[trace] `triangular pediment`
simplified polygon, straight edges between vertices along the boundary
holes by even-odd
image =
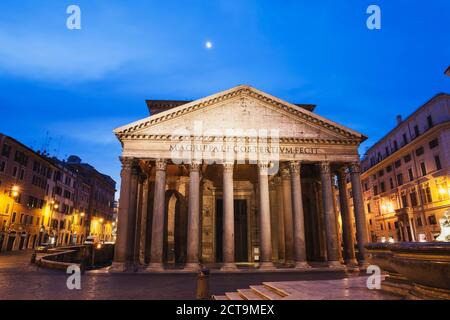
[[[278,129],[278,135],[283,138],[333,140],[351,140],[360,142],[366,139],[363,135],[302,108],[279,99],[249,86],[239,86],[205,98],[194,101],[116,129],[115,133],[120,140],[133,137],[185,135],[187,133],[198,134],[199,129],[203,135],[220,136],[234,135],[239,136],[249,136],[262,130],[272,131]]]

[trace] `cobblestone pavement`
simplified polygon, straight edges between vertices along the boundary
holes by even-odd
[[[32,299],[55,300],[80,299],[173,299],[180,300],[195,299],[196,283],[196,274],[112,274],[104,273],[83,275],[81,281],[82,290],[69,290],[66,285],[68,275],[63,272],[39,268],[29,263],[32,251],[20,251],[22,252],[0,253],[0,300],[9,299]],[[210,285],[212,294],[223,294],[227,291],[231,291],[268,281],[279,281],[302,280],[337,279],[345,277],[343,273],[322,273],[284,273],[234,274],[215,274],[211,275]]]

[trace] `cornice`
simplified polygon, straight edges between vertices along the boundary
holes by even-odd
[[[121,136],[121,140],[142,140],[160,142],[185,143],[191,142],[192,143],[210,143],[219,142],[224,143],[228,142],[243,143],[257,143],[259,142],[258,138],[250,137],[223,137],[211,136],[189,137],[185,137],[169,135],[155,135],[133,134],[125,134]],[[286,137],[282,138],[278,138],[275,143],[270,139],[263,139],[262,141],[267,144],[273,143],[286,144],[303,144],[326,145],[348,145],[357,146],[360,142],[356,140],[322,139],[314,138],[299,138]]]
[[[431,135],[435,134],[443,129],[450,128],[450,121],[447,121],[436,125],[405,145],[376,164],[365,171],[361,173],[362,179],[373,174],[374,173],[392,163],[396,160],[413,151],[417,148],[419,144],[423,143],[423,140],[430,138]]]

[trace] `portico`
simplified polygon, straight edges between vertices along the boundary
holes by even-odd
[[[358,146],[365,139],[363,135],[316,115],[306,106],[291,104],[248,86],[239,86],[199,100],[171,107],[129,125],[116,129],[115,134],[123,145],[117,243],[112,271],[142,270],[159,272],[176,265],[191,271],[198,270],[201,265],[211,265],[226,271],[233,271],[241,264],[249,264],[264,270],[287,267],[305,269],[318,261],[332,268],[340,268],[345,264],[365,263],[364,245],[368,239],[360,184]],[[341,196],[339,201],[341,220],[337,215],[333,189],[344,195],[347,191],[341,181],[343,175],[351,177],[354,211],[350,213],[346,196]],[[353,216],[356,222],[358,256],[356,257],[353,236]],[[339,239],[343,239],[344,249],[342,253]]]

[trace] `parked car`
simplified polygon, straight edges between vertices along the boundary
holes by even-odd
[[[42,244],[36,248],[35,252],[38,253],[44,253],[48,251],[48,249],[54,248],[55,246],[54,244],[50,243],[44,243]]]
[[[98,239],[98,237],[94,236],[88,236],[84,242],[84,244],[95,244],[99,242]]]

